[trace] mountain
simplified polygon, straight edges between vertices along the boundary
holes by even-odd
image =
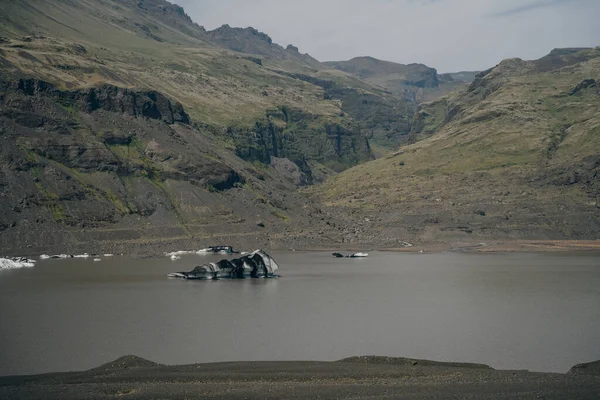
[[[326,219],[310,201],[295,192],[297,187],[320,182],[326,177],[373,158],[367,130],[381,116],[390,132],[408,136],[413,109],[385,91],[342,71],[332,70],[289,45],[285,50],[257,30],[223,27],[210,32],[193,22],[181,7],[162,0],[28,0],[7,2],[0,17],[0,194],[3,198],[0,207],[0,249],[17,253],[22,248],[75,248],[79,246],[130,246],[170,241],[197,242],[198,238],[226,238],[230,243],[282,242],[294,244],[294,234],[307,242],[322,243],[314,233],[329,229]]]
[[[511,239],[559,239],[598,238],[600,224],[600,48],[590,49],[559,49],[538,60],[509,59],[478,75],[466,89],[429,103],[421,104],[413,120],[411,134],[415,143],[401,147],[391,155],[353,168],[310,190],[334,211],[347,217],[353,216],[359,231],[376,232],[382,245],[391,238],[403,237],[430,241]]]
[[[451,82],[470,83],[475,80],[476,76],[481,71],[459,71],[461,72],[450,73],[438,74],[439,81],[443,83]]]
[[[228,25],[224,25],[214,30],[207,33],[213,40],[213,41],[222,47],[229,49],[236,52],[264,56],[273,60],[290,61],[312,69],[323,69],[324,67],[319,61],[306,54],[301,54],[298,48],[290,44],[285,49],[281,46],[273,42],[271,38],[266,34],[251,27],[245,28],[233,28]]]
[[[467,71],[455,73],[438,74],[436,69],[420,64],[415,63],[406,65],[387,61],[379,60],[372,57],[357,57],[347,61],[324,62],[323,64],[331,68],[357,76],[375,87],[379,87],[387,91],[399,100],[396,104],[405,104],[404,109],[399,110],[400,114],[413,114],[418,104],[424,101],[431,101],[465,87],[475,78],[476,73]],[[394,149],[401,145],[406,144],[409,138],[410,122],[397,118],[386,123],[386,118],[381,113],[363,125],[372,143],[387,149]],[[386,115],[393,115],[395,111],[387,110]]]
[[[290,45],[285,48],[257,29],[222,26],[210,32],[190,19],[182,8],[163,0],[15,0],[4,2],[0,22],[0,253],[103,251],[132,253],[196,247],[221,242],[238,246],[314,247],[343,243],[365,243],[398,247],[405,240],[449,240],[459,238],[595,238],[599,229],[598,140],[599,49],[557,49],[537,61],[508,60],[482,73],[437,74],[436,70],[419,64],[401,65],[365,57],[337,63],[322,63]]]
[[[435,69],[422,64],[400,64],[392,62],[379,60],[372,57],[357,57],[347,61],[341,61],[325,62],[324,64],[333,68],[353,74],[374,85],[382,87],[396,95],[401,96],[405,96],[414,101],[420,96],[417,93],[417,88],[435,88],[439,86],[438,74]]]

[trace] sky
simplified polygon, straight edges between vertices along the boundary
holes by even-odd
[[[537,59],[550,52],[553,48],[568,47],[600,47],[600,0],[170,0],[182,6],[194,21],[210,30],[225,24],[240,27],[251,26],[269,35],[274,42],[282,45],[293,44],[303,53],[307,53],[321,61],[345,60],[359,56],[370,56],[380,59],[402,63],[423,63],[444,72],[455,72],[463,70],[484,70],[507,58]]]

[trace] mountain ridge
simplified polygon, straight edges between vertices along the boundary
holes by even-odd
[[[183,8],[161,0],[48,0],[11,2],[0,19],[0,193],[3,199],[0,209],[0,249],[14,253],[25,249],[96,248],[123,253],[142,246],[196,245],[199,240],[294,248],[370,243],[388,247],[402,247],[409,241],[499,237],[520,238],[592,238],[598,220],[591,205],[598,190],[595,145],[594,92],[597,88],[597,49],[556,49],[536,62],[511,59],[481,73],[442,74],[422,64],[401,65],[364,56],[337,68],[299,53],[295,46],[281,47],[257,29],[223,26],[210,32],[192,21]],[[569,210],[576,217],[565,221],[563,210]]]
[[[420,104],[413,121],[411,133],[416,143],[405,146],[388,156],[344,172],[311,191],[333,209],[343,214],[366,218],[390,237],[407,236],[428,240],[561,239],[597,238],[600,231],[600,153],[600,123],[598,119],[600,67],[600,48],[572,51],[556,51],[538,60],[507,59],[491,69],[481,72],[468,88],[432,102]]]
[[[59,252],[74,251],[83,247],[128,253],[133,248],[160,243],[195,243],[218,236],[232,243],[309,243],[317,240],[313,232],[331,230],[324,215],[309,200],[295,193],[296,186],[309,184],[371,157],[368,141],[351,117],[343,114],[340,101],[325,97],[323,87],[275,71],[307,71],[305,64],[266,57],[259,62],[252,54],[230,52],[215,45],[212,36],[188,17],[182,8],[163,1],[96,0],[39,2],[32,0],[10,3],[2,19],[0,50],[0,194],[2,198],[0,225],[0,250],[14,253],[29,249],[54,249]],[[360,84],[360,91],[375,91],[369,85],[342,74],[323,76],[342,87]],[[284,51],[295,53],[294,47]]]

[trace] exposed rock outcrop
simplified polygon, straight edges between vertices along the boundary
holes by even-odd
[[[285,48],[273,42],[270,36],[252,27],[243,28],[233,27],[226,24],[218,28],[207,33],[215,43],[220,46],[237,52],[260,55],[269,59],[282,60],[293,60],[299,63],[299,65],[306,66],[317,69],[321,69],[325,67],[317,60],[307,54],[301,54],[295,46],[290,45]]]
[[[595,375],[600,376],[600,361],[593,362],[585,363],[578,364],[572,367],[568,372],[569,374],[586,375]]]
[[[122,113],[136,117],[138,116],[161,120],[169,124],[177,122],[189,124],[190,120],[181,103],[173,102],[161,93],[154,91],[136,91],[108,85],[83,90],[69,91],[63,91],[59,90],[49,83],[33,79],[21,79],[16,83],[5,85],[7,91],[17,90],[28,96],[42,96],[55,97],[64,107],[74,107],[85,112],[92,112],[100,109],[113,112]]]

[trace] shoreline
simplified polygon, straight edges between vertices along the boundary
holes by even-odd
[[[137,399],[160,398],[243,398],[247,399],[312,398],[396,398],[415,399],[438,398],[485,398],[504,399],[543,398],[547,400],[564,398],[595,399],[600,391],[600,361],[576,365],[566,373],[544,373],[519,370],[496,370],[484,364],[457,363],[403,358],[366,356],[354,357],[332,362],[306,361],[288,361],[232,362],[184,365],[163,365],[134,356],[125,356],[87,371],[0,377],[0,398],[44,399],[119,397]]]
[[[353,244],[343,245],[313,246],[309,245],[296,247],[286,246],[281,244],[270,246],[266,243],[253,245],[226,242],[225,245],[232,245],[237,251],[252,251],[259,248],[266,249],[266,251],[331,252],[341,251],[350,252],[370,252],[427,253],[459,252],[484,254],[489,253],[541,253],[554,252],[558,253],[577,252],[600,252],[600,239],[595,240],[497,240],[485,242],[479,241],[416,243],[409,247],[395,247]],[[24,257],[37,259],[43,254],[81,254],[88,253],[92,255],[112,254],[126,256],[134,259],[145,258],[163,257],[165,253],[183,250],[197,250],[211,245],[222,244],[219,240],[211,241],[203,239],[199,240],[149,241],[140,243],[111,243],[104,246],[100,246],[91,243],[87,250],[85,245],[76,246],[76,249],[69,246],[65,249],[57,249],[53,247],[43,249],[39,248],[18,250],[11,250],[0,252],[0,257]]]

